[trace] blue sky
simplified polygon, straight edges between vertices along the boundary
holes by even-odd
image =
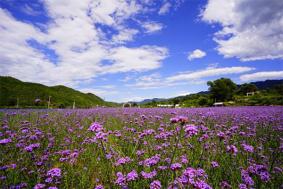
[[[9,75],[24,81],[43,83],[50,86],[62,84],[84,92],[91,92],[110,101],[122,102],[157,97],[164,98],[193,93],[207,89],[206,82],[223,77],[230,77],[235,83],[240,83],[270,79],[283,79],[283,13],[283,1],[279,0],[234,0],[230,1],[222,0],[93,0],[80,1],[74,0],[58,0],[54,1],[2,0],[0,4],[0,75]]]

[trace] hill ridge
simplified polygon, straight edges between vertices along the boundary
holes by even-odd
[[[63,85],[48,86],[38,83],[29,82],[25,82],[10,76],[0,76],[0,107],[6,107],[17,106],[17,103],[21,107],[47,107],[49,96],[51,96],[51,106],[54,108],[61,108],[72,107],[74,101],[77,108],[88,108],[98,106],[106,106],[112,104],[109,102],[107,102],[102,99],[94,94],[83,93],[79,91]],[[40,99],[40,101],[35,102],[35,99]]]

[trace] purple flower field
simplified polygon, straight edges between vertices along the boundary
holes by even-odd
[[[283,147],[283,107],[222,107],[220,108],[164,109],[106,108],[71,110],[0,110],[0,188],[94,188],[98,189],[109,188],[148,188],[152,189],[167,188],[173,189],[182,188],[195,188],[199,189],[220,188],[281,188],[283,179],[282,155]]]

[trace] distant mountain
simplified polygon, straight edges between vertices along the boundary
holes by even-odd
[[[93,107],[97,105],[108,105],[110,104],[99,97],[91,93],[86,94],[68,87],[60,85],[51,87],[36,83],[24,82],[21,81],[12,77],[0,76],[0,107],[16,106],[18,102],[19,107],[47,107],[48,100],[50,95],[51,101],[51,106],[55,108],[61,107],[62,108],[68,107],[72,107],[74,102],[76,107],[85,108],[89,107]]]
[[[158,102],[166,100],[167,99],[161,98],[155,98],[151,99],[146,99],[142,101],[138,102],[135,103],[140,104],[144,104],[148,103],[153,102],[153,101]]]
[[[281,80],[270,80],[262,81],[252,82],[250,83],[256,85],[259,90],[266,90],[271,88],[277,85],[282,85],[283,83],[283,79]]]

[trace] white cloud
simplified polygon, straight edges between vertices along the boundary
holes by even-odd
[[[222,68],[209,68],[202,70],[193,72],[185,73],[181,73],[174,76],[168,77],[167,80],[171,82],[182,81],[187,80],[185,81],[190,81],[204,78],[209,77],[215,76],[219,76],[233,74],[237,74],[247,72],[253,70],[254,70],[254,68],[248,67],[224,67]]]
[[[159,31],[162,30],[163,26],[161,23],[153,22],[146,22],[142,24],[142,26],[145,30],[146,33],[154,33]]]
[[[160,75],[156,74],[145,76],[138,78],[134,84],[129,84],[129,87],[130,86],[142,89],[160,88],[165,87],[181,85],[185,85],[189,83],[192,84],[197,84],[204,83],[203,79],[210,77],[223,76],[233,74],[238,74],[248,72],[254,70],[254,68],[250,67],[225,67],[221,68],[213,67],[208,67],[205,69],[193,72],[186,72],[175,74],[175,75],[162,78]]]
[[[206,56],[206,53],[203,51],[199,49],[197,49],[191,52],[189,52],[188,59],[191,61],[194,59],[204,58],[202,57]]]
[[[162,60],[166,58],[168,53],[167,49],[165,48],[160,47],[156,46],[142,46],[138,48],[136,48],[118,47],[111,50],[107,59],[111,60],[113,63],[112,65],[104,67],[105,72],[110,73],[120,72],[135,71],[145,71],[155,69],[160,67],[161,65]]]
[[[283,8],[283,0],[256,0],[258,1],[250,0],[209,0],[201,14],[202,20],[211,23],[218,23],[221,25],[222,29],[215,33],[214,39],[218,44],[217,51],[225,57],[236,57],[243,61],[246,61],[283,58],[283,16],[282,12]]]
[[[130,17],[132,17],[139,12],[142,11],[142,6],[135,1],[127,1],[121,0],[123,1],[111,0],[97,0],[91,2],[91,7],[93,7],[90,11],[90,13],[95,22],[110,25],[114,25],[122,23],[124,21]]]
[[[167,48],[158,46],[147,46],[127,47],[126,42],[133,40],[139,32],[137,28],[129,28],[125,22],[129,19],[133,19],[137,14],[144,14],[145,5],[137,1],[95,0],[78,1],[72,0],[49,1],[45,0],[44,3],[47,15],[50,19],[49,23],[45,24],[45,32],[41,31],[34,25],[17,20],[7,11],[0,7],[0,36],[1,40],[0,49],[0,74],[13,76],[24,81],[29,81],[38,82],[49,85],[63,84],[70,86],[79,85],[79,81],[85,81],[107,73],[112,73],[134,71],[144,71],[159,68],[168,54]],[[58,57],[57,62],[53,62],[47,58],[45,54],[38,49],[33,47],[26,41],[34,40],[43,47],[52,51]],[[108,25],[109,28],[115,32],[109,36],[96,24]],[[102,61],[110,61],[111,65],[104,65]]]
[[[257,72],[249,74],[245,74],[240,76],[241,81],[247,82],[250,81],[260,81],[270,79],[283,79],[283,71],[268,71],[264,72]]]
[[[171,7],[172,6],[170,2],[165,2],[161,7],[159,10],[158,14],[161,15],[163,15],[169,12]]]
[[[119,34],[113,36],[112,39],[114,42],[115,43],[124,43],[128,41],[132,41],[134,37],[139,31],[135,29],[122,29],[124,30],[120,30],[119,33]]]

